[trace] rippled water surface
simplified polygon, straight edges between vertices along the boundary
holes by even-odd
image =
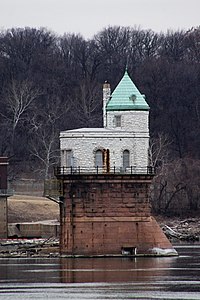
[[[163,258],[137,258],[133,259],[127,258],[97,258],[93,259],[83,258],[71,259],[67,258],[57,259],[59,258],[43,259],[29,258],[13,259],[0,259],[0,299],[6,299],[94,299],[179,299],[200,299],[200,245],[182,246],[176,248],[179,253],[179,257]]]

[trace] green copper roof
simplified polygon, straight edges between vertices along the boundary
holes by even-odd
[[[129,76],[127,71],[125,71],[125,73],[123,77],[111,95],[111,97],[107,104],[106,109],[107,111],[118,110],[149,110],[149,106],[145,100],[145,96],[141,94]]]

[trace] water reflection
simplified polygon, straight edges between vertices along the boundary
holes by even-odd
[[[39,259],[32,258],[24,259],[19,258],[15,259],[0,259],[0,282],[9,282],[7,283],[16,282],[28,283],[35,282],[60,282],[59,274],[60,268],[59,260]]]
[[[134,259],[104,258],[89,259],[83,258],[69,259],[65,258],[39,259],[35,258],[23,259],[0,259],[0,298],[4,300],[17,299],[25,300],[30,299],[77,299],[104,299],[161,299],[177,299],[200,299],[200,246],[192,246],[181,246],[177,249],[180,255],[179,257],[163,258],[138,258]]]
[[[62,282],[68,283],[89,282],[126,282],[135,281],[137,282],[142,280],[147,281],[153,280],[157,277],[167,276],[170,274],[170,270],[173,260],[177,258],[138,258],[132,259],[126,258],[122,259],[118,258],[98,258],[88,259],[84,258],[74,259],[69,259],[63,258],[60,262],[61,270],[60,277]]]

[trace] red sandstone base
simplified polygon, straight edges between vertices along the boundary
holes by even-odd
[[[61,205],[61,253],[65,255],[74,256],[109,256],[131,255],[135,256],[140,255],[177,255],[171,244],[155,220],[150,214],[150,207],[148,198],[150,185],[152,177],[149,175],[119,175],[102,175],[96,176],[92,175],[88,176],[73,176],[64,178],[63,182],[64,186],[64,199]]]
[[[93,220],[79,219],[81,220],[75,220],[75,225],[71,234],[74,238],[73,243],[69,237],[70,231],[66,236],[65,243],[60,244],[62,245],[61,252],[68,255],[98,256],[115,255],[173,255],[177,254],[156,221],[153,217],[147,217],[149,218],[137,220],[139,221],[121,219],[111,220],[101,218]]]

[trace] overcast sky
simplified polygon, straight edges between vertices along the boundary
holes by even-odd
[[[14,27],[37,27],[35,28],[45,27],[59,34],[68,33],[80,33],[86,38],[90,38],[101,30],[110,25],[130,26],[131,27],[138,26],[142,29],[151,29],[157,32],[163,31],[166,32],[168,28],[173,30],[184,29],[190,29],[188,28],[199,26],[200,22],[200,0],[0,0],[0,29],[6,29]]]

